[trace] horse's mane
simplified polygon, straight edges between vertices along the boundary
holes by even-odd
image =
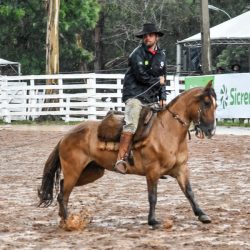
[[[197,88],[191,88],[193,89],[186,90],[181,93],[173,99],[166,105],[165,109],[167,109],[171,107],[183,96],[187,94],[196,89],[202,89],[199,87],[195,87]]]
[[[197,87],[187,90],[184,91],[177,96],[172,100],[165,106],[164,110],[168,109],[174,105],[179,99],[185,95],[190,93],[191,92],[199,90],[204,90],[204,88],[202,87]],[[204,95],[213,96],[216,100],[216,94],[213,88],[209,88],[207,92],[206,90],[204,93]]]

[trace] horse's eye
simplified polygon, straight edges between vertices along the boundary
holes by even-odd
[[[211,104],[210,100],[204,100],[204,105],[207,109],[208,108],[212,105]]]

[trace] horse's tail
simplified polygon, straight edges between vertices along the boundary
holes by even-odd
[[[46,161],[43,173],[42,182],[40,189],[38,189],[38,196],[40,200],[38,207],[42,206],[42,204],[44,208],[50,206],[53,201],[53,190],[55,185],[56,189],[59,185],[61,166],[59,155],[59,147],[60,141],[55,148],[53,150]]]

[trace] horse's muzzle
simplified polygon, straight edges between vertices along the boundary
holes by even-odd
[[[216,128],[215,124],[210,124],[212,125],[206,126],[200,125],[199,127],[203,132],[208,139],[210,139],[214,136],[216,129]]]

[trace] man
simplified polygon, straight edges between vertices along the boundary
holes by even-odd
[[[164,34],[156,28],[155,24],[149,23],[143,24],[143,29],[138,33],[135,36],[142,39],[142,43],[129,55],[129,68],[125,75],[124,82],[122,99],[125,104],[125,123],[121,137],[117,161],[114,167],[114,170],[125,175],[126,171],[126,159],[128,155],[128,151],[134,134],[137,128],[141,109],[142,109],[142,105],[158,103],[160,100],[160,106],[163,107],[166,100],[165,82],[166,76],[166,60],[165,51],[161,50],[158,45],[158,41]]]
[[[236,63],[237,64],[233,64],[231,67],[232,72],[235,73],[239,73],[241,70],[241,66],[240,65]]]

